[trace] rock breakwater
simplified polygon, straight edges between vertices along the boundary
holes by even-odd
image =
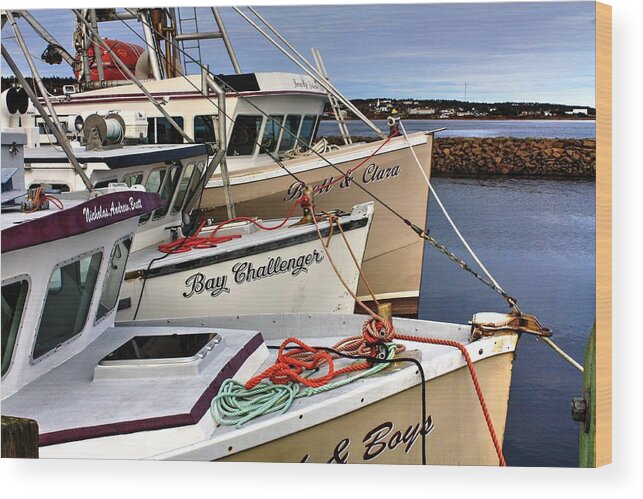
[[[468,176],[495,175],[576,178],[594,178],[596,170],[595,140],[579,139],[528,139],[506,138],[436,138],[433,151],[432,174],[446,176]]]
[[[453,137],[436,137],[433,148],[432,167],[432,176],[466,176],[470,177],[493,176],[556,177],[561,178],[594,178],[596,173],[596,139],[483,138]],[[353,137],[354,142],[364,141],[369,142],[376,140],[372,137]],[[342,144],[341,137],[327,137],[330,143]]]

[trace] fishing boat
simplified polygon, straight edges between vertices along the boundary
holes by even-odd
[[[106,187],[83,199],[65,200],[41,192],[35,205],[25,197],[20,168],[3,160],[1,230],[2,278],[2,414],[35,419],[39,427],[40,457],[107,458],[169,460],[217,460],[290,462],[504,464],[502,446],[514,355],[519,335],[531,324],[528,317],[511,314],[476,314],[469,325],[392,318],[390,306],[384,303],[370,317],[336,314],[274,314],[218,316],[114,323],[120,288],[139,218],[164,206],[159,194]],[[3,154],[21,160],[21,139],[3,132]],[[108,211],[117,206],[112,216],[86,218],[86,214]]]
[[[206,144],[144,145],[123,146],[110,139],[110,132],[122,137],[127,133],[122,115],[113,113],[105,117],[95,114],[88,117],[84,144],[74,147],[54,122],[60,120],[54,111],[48,116],[8,54],[3,50],[3,55],[25,87],[22,99],[31,98],[32,103],[48,121],[48,128],[63,147],[45,146],[26,148],[28,165],[44,165],[42,169],[52,178],[69,163],[87,188],[85,190],[61,193],[63,199],[81,199],[102,188],[124,191],[134,190],[159,193],[164,205],[140,217],[118,309],[120,319],[188,317],[202,315],[214,307],[222,314],[237,312],[239,303],[245,303],[245,313],[280,312],[352,312],[355,302],[351,292],[357,288],[361,263],[373,215],[373,202],[354,206],[350,212],[324,211],[322,216],[314,216],[313,192],[304,193],[291,203],[288,211],[278,220],[265,220],[254,217],[232,217],[216,223],[198,222],[189,214],[202,195],[204,185],[223,155],[222,148],[212,152]],[[29,107],[7,91],[3,96],[3,115],[12,116]],[[97,209],[86,212],[87,221],[109,218],[119,207],[105,210]],[[346,276],[343,284],[332,276],[331,264]],[[93,171],[91,181],[80,164],[101,166]],[[29,190],[34,193],[47,192],[41,183]],[[326,250],[335,253],[332,263],[325,255]]]
[[[58,43],[50,42],[51,54],[70,63],[79,77],[78,91],[70,88],[64,97],[52,100],[52,105],[73,136],[89,113],[110,112],[141,116],[148,129],[149,143],[206,142],[223,141],[226,153],[219,169],[210,176],[199,205],[202,218],[222,219],[234,215],[279,218],[307,185],[314,189],[318,208],[350,210],[352,206],[375,200],[378,204],[364,258],[364,270],[376,297],[393,302],[395,314],[416,315],[424,245],[409,225],[426,228],[433,131],[408,134],[385,133],[371,122],[331,84],[320,53],[314,52],[316,67],[309,63],[254,9],[250,9],[265,27],[261,27],[238,8],[234,8],[250,25],[300,67],[303,73],[269,72],[242,72],[218,9],[211,8],[217,31],[200,31],[196,11],[169,9],[91,9],[76,11],[77,27],[74,40],[79,53],[72,55]],[[113,41],[102,38],[98,27],[121,22],[137,18],[143,28],[143,35],[132,29],[132,35],[142,46],[123,52],[123,61],[110,48]],[[206,39],[222,38],[235,73],[216,75],[203,64],[200,50]],[[52,180],[53,170],[34,163],[28,173],[28,183],[34,185],[51,180],[65,191],[84,187],[71,170]],[[343,119],[341,105],[361,119],[380,137],[373,143],[353,143]],[[316,140],[317,130],[328,101],[339,123],[344,145],[331,146],[323,139]],[[28,12],[16,11],[46,40],[54,39]],[[372,300],[362,278],[357,295],[363,300]],[[47,144],[52,138],[42,123],[41,142]],[[108,79],[105,66],[114,77],[114,64],[122,71],[118,78]],[[89,50],[102,51],[103,58],[89,58]],[[88,171],[89,178],[93,170],[102,166],[93,164]],[[139,53],[136,64],[127,62]]]
[[[144,145],[95,151],[74,149],[75,159],[86,165],[98,163],[108,167],[93,171],[94,186],[127,189],[134,185],[147,192],[158,192],[165,206],[141,217],[133,243],[119,303],[118,320],[199,316],[210,310],[223,314],[234,314],[242,302],[246,313],[285,312],[306,312],[353,313],[355,300],[333,275],[331,265],[324,253],[321,240],[334,256],[334,264],[340,269],[351,289],[356,291],[359,278],[358,266],[362,261],[374,212],[373,202],[356,205],[347,213],[335,210],[306,223],[299,223],[304,209],[300,205],[301,196],[293,201],[279,219],[259,219],[255,217],[237,217],[219,222],[198,223],[188,215],[201,195],[209,161],[206,146],[202,144]],[[31,165],[59,165],[66,159],[64,152],[44,146],[27,150],[26,156]],[[101,217],[101,212],[90,212],[87,217]],[[62,195],[73,198],[82,190]]]

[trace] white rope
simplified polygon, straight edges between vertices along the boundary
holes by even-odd
[[[447,220],[458,237],[469,253],[485,274],[490,280],[500,291],[504,292],[503,288],[498,283],[480,260],[459,230],[453,221],[437,193],[434,189],[415,152],[410,142],[404,126],[400,119],[399,123],[404,136],[418,167],[424,178],[429,188],[431,193],[438,204]]]
[[[542,337],[542,340],[546,343],[564,359],[568,362],[574,367],[582,373],[584,372],[584,368],[576,361],[559,347],[548,337]]]
[[[415,152],[411,145],[406,131],[403,124],[400,119],[399,123],[404,136],[418,167],[424,178],[429,188],[431,193],[440,207],[443,213],[456,234],[469,253],[494,285],[503,292],[504,291],[480,260],[460,232],[448,213],[445,207],[436,193]],[[543,341],[546,343],[564,359],[581,372],[584,372],[584,368],[576,361],[559,347],[548,337],[542,337]]]

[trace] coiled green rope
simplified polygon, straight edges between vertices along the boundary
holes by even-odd
[[[375,364],[371,367],[352,376],[318,387],[300,389],[300,384],[292,382],[287,384],[277,385],[266,379],[251,389],[247,389],[243,384],[232,379],[228,379],[224,381],[217,395],[212,399],[210,412],[216,424],[233,425],[240,428],[250,421],[261,416],[273,413],[283,414],[290,408],[295,399],[311,396],[343,386],[362,378],[370,376],[386,368],[389,364],[384,362]],[[388,342],[386,360],[392,360],[396,351],[396,345]]]

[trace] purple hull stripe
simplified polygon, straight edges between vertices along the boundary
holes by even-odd
[[[70,208],[59,211],[54,207],[50,209],[51,214],[17,224],[2,231],[1,253],[5,253],[81,234],[131,218],[140,216],[161,207],[164,203],[158,194],[133,191],[128,191],[102,195]]]
[[[209,408],[211,399],[217,394],[223,382],[227,379],[233,377],[246,361],[264,342],[262,335],[258,333],[229,360],[199,398],[189,413],[169,415],[143,419],[117,422],[101,425],[63,430],[40,434],[39,439],[39,446],[45,446],[83,440],[94,438],[119,435],[191,425],[196,424],[204,415]]]

